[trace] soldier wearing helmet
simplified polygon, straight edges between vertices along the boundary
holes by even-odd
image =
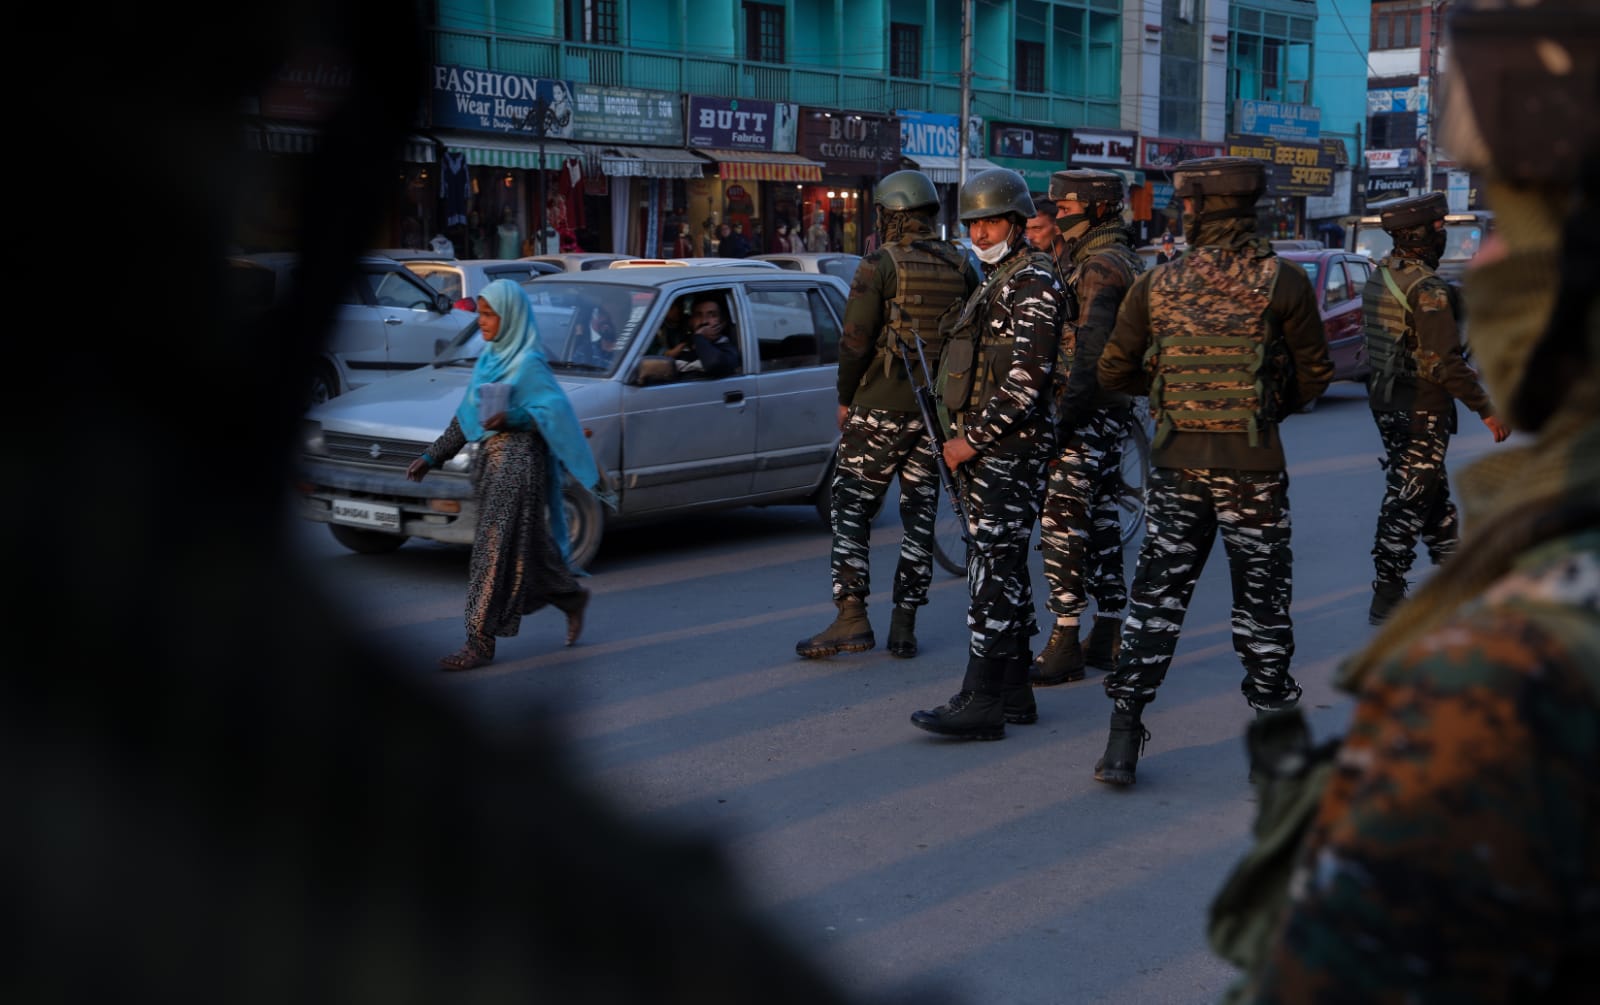
[[[1031,638],[1037,631],[1029,569],[1029,545],[1044,487],[1045,466],[1053,449],[1052,383],[1066,303],[1050,258],[1027,243],[1024,226],[1035,210],[1026,181],[1014,171],[997,167],[975,173],[959,190],[959,213],[986,274],[982,285],[965,303],[939,369],[942,401],[953,417],[953,429],[943,448],[943,459],[961,480],[969,541],[969,653],[960,691],[942,706],[912,713],[912,723],[934,733],[968,739],[1003,739],[1005,723],[1026,724],[1037,721],[1037,707],[1027,680]]]
[[[1363,290],[1364,339],[1372,371],[1368,399],[1385,451],[1386,482],[1372,550],[1375,572],[1368,622],[1379,625],[1403,599],[1419,535],[1435,565],[1455,550],[1458,536],[1457,516],[1445,469],[1445,455],[1451,435],[1456,432],[1457,399],[1480,416],[1497,443],[1509,436],[1509,429],[1494,415],[1490,400],[1466,358],[1458,327],[1459,310],[1454,289],[1435,273],[1445,242],[1446,196],[1436,192],[1385,204],[1380,215],[1381,226],[1394,240],[1392,252],[1377,263]]]
[[[1527,437],[1527,445],[1491,451],[1456,478],[1465,518],[1461,546],[1340,670],[1337,686],[1354,697],[1354,708],[1320,799],[1298,792],[1287,762],[1306,760],[1304,749],[1292,749],[1259,802],[1288,798],[1308,806],[1300,844],[1272,851],[1287,867],[1280,896],[1234,927],[1263,933],[1261,948],[1230,956],[1246,970],[1236,1001],[1593,1002],[1600,987],[1596,891],[1600,889],[1600,740],[1600,247],[1600,7],[1591,0],[1458,0],[1450,12],[1441,145],[1479,176],[1498,225],[1462,279],[1474,360],[1505,424]]]
[[[919,651],[914,629],[917,609],[926,603],[932,576],[932,548],[940,482],[927,429],[915,398],[912,378],[923,385],[922,359],[932,374],[937,366],[943,339],[941,322],[954,315],[981,280],[966,257],[946,241],[937,240],[932,227],[941,207],[933,182],[920,171],[900,170],[882,178],[875,190],[879,246],[860,261],[846,306],[837,377],[838,422],[841,434],[831,486],[833,542],[830,561],[835,619],[823,630],[796,643],[796,654],[809,659],[872,649],[877,641],[867,614],[871,526],[891,482],[898,479],[903,536],[893,584],[888,646],[891,655],[908,659]],[[897,349],[908,344],[919,366],[909,370]]]
[[[1140,552],[1116,668],[1103,681],[1113,705],[1107,749],[1094,770],[1097,781],[1132,786],[1143,742],[1150,739],[1140,714],[1161,683],[1173,658],[1185,609],[1219,532],[1233,573],[1233,645],[1246,671],[1240,689],[1257,712],[1294,707],[1302,691],[1289,671],[1294,644],[1290,615],[1291,567],[1288,479],[1278,423],[1301,404],[1319,398],[1333,375],[1314,289],[1304,271],[1277,258],[1268,241],[1255,235],[1255,204],[1266,187],[1265,163],[1256,159],[1225,157],[1184,161],[1175,168],[1174,185],[1184,205],[1189,251],[1140,276],[1128,292],[1097,370],[1102,387],[1135,395],[1147,394],[1156,427],[1147,490],[1147,532]]]
[[[1064,324],[1056,376],[1056,446],[1040,520],[1040,546],[1048,589],[1046,606],[1055,620],[1048,640],[1029,672],[1033,686],[1050,686],[1084,678],[1086,665],[1111,671],[1120,641],[1122,612],[1127,602],[1118,496],[1121,485],[1122,441],[1132,414],[1128,395],[1101,389],[1096,369],[1124,295],[1144,268],[1122,217],[1124,185],[1121,176],[1106,171],[1069,170],[1053,173],[1047,194],[1054,204],[1060,248],[1056,264],[1071,294],[1072,314]],[[1080,623],[1092,593],[1097,611],[1086,645],[1080,641]]]

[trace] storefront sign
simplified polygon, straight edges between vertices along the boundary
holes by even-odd
[[[1334,174],[1338,164],[1338,148],[1336,142],[1301,143],[1285,142],[1272,137],[1229,134],[1227,138],[1227,156],[1256,158],[1268,162],[1268,196],[1326,196],[1333,194]]]
[[[1370,170],[1393,170],[1409,168],[1414,164],[1416,151],[1410,148],[1371,150],[1364,151],[1367,165]]]
[[[1133,169],[1137,158],[1137,135],[1133,132],[1073,129],[1068,140],[1067,159],[1073,167],[1110,167]]]
[[[832,174],[878,176],[896,169],[901,155],[899,123],[893,117],[805,108],[801,112],[798,150],[803,156],[824,163],[825,171]]]
[[[672,146],[682,145],[683,129],[678,96],[671,93],[630,88],[614,88],[455,66],[434,65],[430,99],[431,124],[436,127],[537,136],[539,123],[533,113],[537,99],[544,100],[543,136],[575,141]]]
[[[1066,135],[1064,130],[1033,126],[1010,125],[997,123],[991,129],[989,153],[992,157],[1047,161],[1055,163],[1054,169],[1059,169],[1066,159],[1063,152],[1065,147]]]
[[[1422,110],[1424,106],[1423,96],[1417,86],[1401,88],[1387,88],[1369,89],[1367,93],[1368,114],[1372,115],[1399,112],[1417,112]]]
[[[795,152],[798,133],[799,105],[790,103],[777,103],[753,99],[692,96],[688,97],[688,146],[751,151]]]
[[[1166,139],[1145,137],[1140,139],[1138,167],[1149,170],[1170,170],[1177,164],[1185,160],[1223,156],[1225,147],[1221,144],[1187,139]]]
[[[1320,109],[1312,105],[1281,102],[1248,100],[1236,101],[1234,120],[1239,134],[1265,136],[1280,140],[1299,141],[1316,140],[1320,138]]]
[[[959,116],[911,110],[897,110],[895,114],[900,120],[901,154],[913,158],[927,156],[959,158],[960,151]],[[982,150],[983,118],[976,116],[969,116],[968,156],[979,156]]]
[[[306,121],[327,120],[335,107],[348,97],[352,78],[352,72],[342,53],[330,51],[320,56],[309,54],[281,65],[260,95],[260,114],[270,118]]]
[[[1392,174],[1369,174],[1366,180],[1366,198],[1370,202],[1406,195],[1417,183],[1415,171],[1407,171],[1402,173]]]

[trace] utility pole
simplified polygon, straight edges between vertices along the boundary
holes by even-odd
[[[972,70],[973,0],[962,0],[962,66],[960,76],[961,90],[960,94],[961,110],[959,129],[959,178],[962,185],[966,183],[969,154],[971,87]]]
[[[549,102],[543,96],[535,98],[528,114],[521,126],[525,129],[532,125],[537,141],[538,160],[536,171],[537,200],[535,218],[536,227],[533,247],[535,255],[549,253],[545,245],[546,214],[545,173],[545,142],[548,124]]]
[[[1433,191],[1436,158],[1437,112],[1435,96],[1439,91],[1436,82],[1437,71],[1438,27],[1442,0],[1429,0],[1429,35],[1427,49],[1427,61],[1428,81],[1426,89],[1427,117],[1425,160],[1425,176],[1422,187],[1423,195]]]

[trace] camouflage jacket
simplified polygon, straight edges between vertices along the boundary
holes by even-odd
[[[1057,419],[1059,427],[1072,431],[1092,409],[1127,406],[1128,395],[1102,388],[1097,373],[1099,359],[1112,332],[1122,300],[1143,267],[1120,218],[1090,231],[1066,250],[1057,263],[1075,295],[1077,313],[1063,328],[1061,359],[1068,361],[1066,372],[1057,374]]]
[[[1444,619],[1376,663],[1360,680],[1354,715],[1291,876],[1287,910],[1264,961],[1239,1000],[1262,1002],[1556,1002],[1600,1000],[1600,976],[1592,962],[1600,953],[1600,477],[1578,470],[1557,502],[1490,520],[1474,548],[1508,547],[1507,570]],[[1600,449],[1600,424],[1592,420],[1571,456],[1580,467]]]
[[[1015,340],[1005,376],[981,408],[960,414],[960,431],[978,452],[1015,450],[1027,442],[1053,435],[1052,388],[1062,326],[1063,294],[1053,270],[1029,264],[1010,277],[997,289],[982,288],[974,295],[985,299],[978,330],[979,353],[988,334],[1011,334]],[[1008,256],[1035,253],[1024,241],[1021,247],[1012,249]],[[999,266],[985,267],[986,278]]]
[[[1369,395],[1369,406],[1375,411],[1403,411],[1455,415],[1454,399],[1458,399],[1482,417],[1492,414],[1491,403],[1474,370],[1467,361],[1458,328],[1456,300],[1447,282],[1431,274],[1417,282],[1408,296],[1416,343],[1404,347],[1416,357],[1417,376],[1397,375],[1387,401],[1380,395]],[[1363,300],[1374,303],[1389,295],[1380,273],[1375,270],[1363,288]],[[1379,268],[1398,268],[1404,265],[1416,265],[1415,260],[1387,257],[1377,263]]]

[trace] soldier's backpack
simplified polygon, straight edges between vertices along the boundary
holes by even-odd
[[[934,368],[942,354],[944,343],[954,329],[968,292],[962,258],[954,248],[945,249],[924,240],[907,244],[892,242],[883,247],[896,268],[896,295],[887,302],[884,325],[885,337],[879,353],[883,356],[884,376],[888,376],[899,358],[896,340],[914,351],[920,347],[922,357]]]

